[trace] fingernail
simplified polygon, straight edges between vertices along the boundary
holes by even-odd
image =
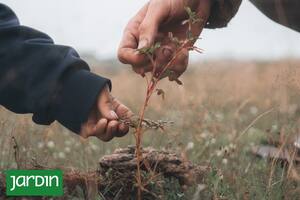
[[[118,118],[117,114],[113,111],[110,111],[110,114],[113,119],[118,119]]]
[[[139,41],[138,49],[140,49],[146,47],[148,43],[147,39],[143,39]]]
[[[169,48],[163,48],[162,52],[164,56],[168,58],[172,56],[173,53],[171,49]]]

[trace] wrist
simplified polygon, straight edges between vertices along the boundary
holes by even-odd
[[[67,128],[76,133],[80,133],[81,125],[87,121],[89,114],[99,95],[103,90],[106,86],[111,84],[109,80],[105,78],[101,77],[86,70],[77,70],[71,73],[68,77],[66,77],[61,90],[58,95],[56,99],[55,119]]]
[[[197,7],[197,11],[196,11],[200,18],[203,19],[204,23],[206,24],[207,19],[208,20],[212,7],[215,3],[218,0],[200,0]]]

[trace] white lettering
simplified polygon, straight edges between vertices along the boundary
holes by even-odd
[[[52,181],[54,178],[56,182],[55,185],[57,188],[59,185],[59,181],[58,176],[50,176],[50,181],[49,179],[50,185],[49,184],[50,188],[52,185]]]
[[[35,186],[37,187],[41,187],[44,185],[44,181],[45,182],[43,177],[41,176],[36,176],[35,179]],[[39,178],[41,181],[41,183],[39,183]]]
[[[36,175],[38,176],[10,176],[10,177],[12,180],[12,186],[9,191],[13,191],[17,188],[15,187],[28,187],[32,184],[30,183],[34,184],[35,187],[40,187],[44,186],[49,187],[56,186],[54,187],[59,187],[59,177],[55,175],[56,176],[42,176]]]
[[[15,190],[15,176],[9,176],[11,177],[13,181],[12,180],[13,185],[12,183],[13,187],[9,190],[11,191]]]
[[[19,187],[26,187],[26,180],[25,176],[19,176],[18,178],[17,176],[16,182],[16,186]]]
[[[26,179],[26,185],[29,186],[30,184],[30,179],[34,180],[36,178],[33,176],[27,176]]]

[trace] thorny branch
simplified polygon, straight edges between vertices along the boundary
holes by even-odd
[[[159,120],[154,120],[143,118],[145,119],[141,119],[137,116],[134,116],[129,119],[120,119],[119,122],[121,122],[127,125],[132,128],[137,128],[140,120],[142,121],[142,125],[141,126],[146,129],[155,129],[155,130],[159,129],[164,130],[165,127],[174,124],[174,122],[173,121]]]

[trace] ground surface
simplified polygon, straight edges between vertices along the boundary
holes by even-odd
[[[149,119],[161,119],[175,121],[174,125],[168,128],[164,132],[150,130],[145,133],[144,140],[144,146],[152,146],[158,149],[169,149],[194,162],[209,165],[211,169],[202,183],[183,191],[174,187],[171,194],[165,194],[164,199],[282,199],[299,199],[300,193],[298,174],[300,170],[296,164],[290,167],[284,163],[271,162],[254,156],[249,152],[255,144],[276,142],[280,147],[285,144],[286,139],[299,133],[300,105],[300,61],[285,60],[274,62],[245,62],[219,61],[199,64],[192,66],[182,78],[184,86],[179,86],[164,80],[160,86],[166,93],[164,102],[160,97],[154,96],[146,115]],[[14,156],[11,136],[15,136],[20,150],[19,161],[20,167],[34,162],[51,167],[62,167],[86,172],[97,168],[99,158],[106,154],[110,154],[114,149],[134,144],[134,138],[131,132],[127,137],[115,140],[109,143],[103,143],[95,139],[82,140],[56,123],[49,127],[37,126],[32,123],[29,115],[25,117],[13,114],[0,107],[0,152],[1,156],[0,165],[1,170],[17,167]],[[96,71],[113,79],[113,94],[137,113],[144,97],[144,80],[134,75],[130,70],[123,66],[121,70],[105,70],[99,67]],[[78,189],[72,194],[72,198],[83,199],[82,191]],[[101,200],[101,194],[96,197]],[[111,64],[107,63],[108,69]]]

